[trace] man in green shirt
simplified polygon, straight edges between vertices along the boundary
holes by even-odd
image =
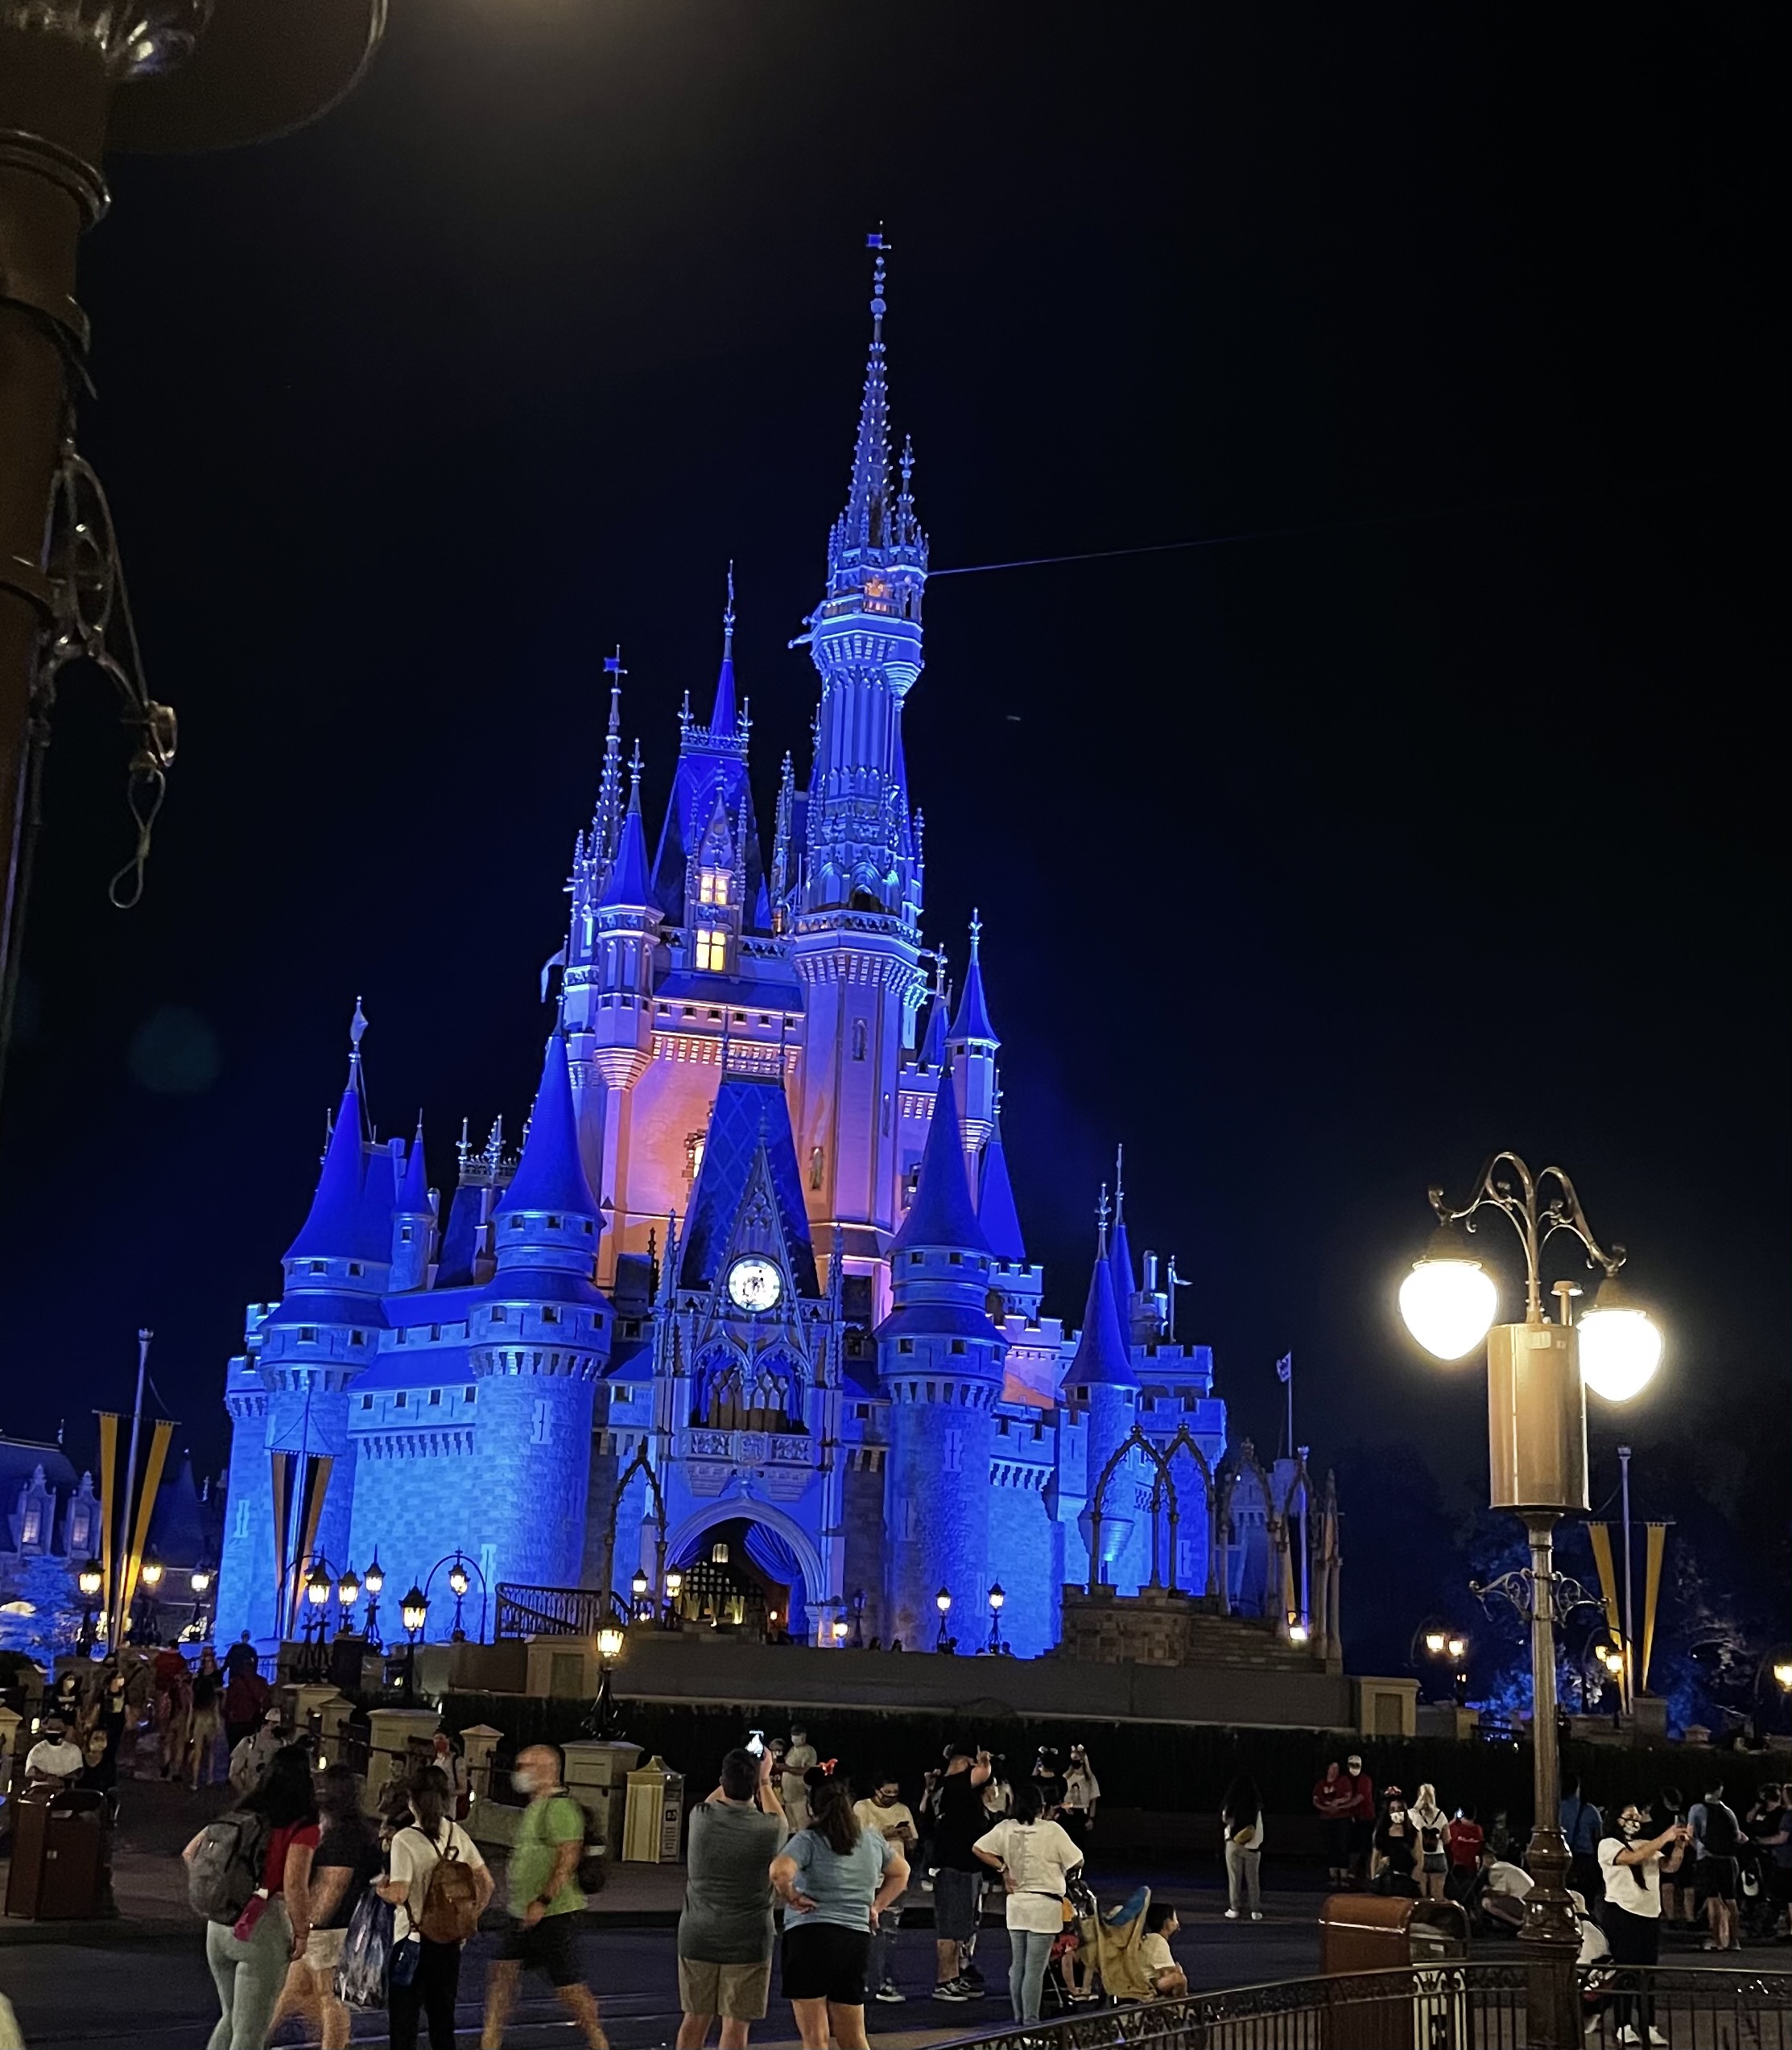
[[[597,1999],[579,1975],[574,1919],[587,1904],[574,1879],[584,1842],[585,1819],[583,1808],[561,1788],[562,1756],[556,1746],[531,1746],[519,1755],[512,1781],[518,1791],[529,1795],[510,1862],[508,1903],[511,1924],[489,1970],[482,2038],[483,2050],[500,2050],[518,1977],[525,1966],[542,1970],[581,2028],[591,2050],[609,2050]]]

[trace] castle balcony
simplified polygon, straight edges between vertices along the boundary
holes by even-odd
[[[736,1475],[751,1475],[766,1498],[774,1502],[793,1502],[811,1485],[820,1463],[816,1441],[806,1433],[777,1433],[691,1427],[677,1433],[674,1456],[684,1463],[684,1479],[694,1497],[718,1496]]]

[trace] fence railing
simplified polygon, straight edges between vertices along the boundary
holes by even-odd
[[[1530,1969],[1523,1964],[1472,1960],[1255,1986],[1173,1999],[1084,2011],[1020,2031],[977,2038],[979,2050],[1531,2050]],[[1584,1968],[1577,1975],[1583,2042],[1599,2050],[1650,2043],[1669,2050],[1792,2050],[1792,1973],[1716,1969],[1606,1967]]]
[[[500,1582],[497,1590],[495,1635],[501,1638],[543,1635],[594,1635],[598,1630],[609,1626],[626,1627],[630,1619],[618,1597],[593,1590],[555,1588]]]

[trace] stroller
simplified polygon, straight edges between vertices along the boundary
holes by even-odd
[[[1092,1951],[1099,1996],[1109,2002],[1144,2002],[1156,1997],[1151,1974],[1140,1956],[1151,1895],[1148,1887],[1140,1886],[1125,1902],[1103,1912],[1098,1909],[1082,1920],[1080,1929],[1083,1945]]]

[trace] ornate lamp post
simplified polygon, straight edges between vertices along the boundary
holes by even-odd
[[[1411,1334],[1439,1360],[1457,1361],[1488,1343],[1491,1505],[1517,1514],[1526,1529],[1531,1563],[1476,1593],[1508,1598],[1531,1629],[1534,1825],[1526,1858],[1534,1880],[1519,1933],[1542,1970],[1531,1972],[1528,2040],[1538,2050],[1571,2050],[1581,2040],[1574,1977],[1580,1932],[1565,1885],[1571,1854],[1559,1826],[1555,1627],[1592,1597],[1554,1570],[1553,1528],[1562,1515],[1588,1509],[1585,1387],[1612,1400],[1627,1400],[1649,1381],[1660,1360],[1661,1334],[1617,1281],[1623,1248],[1603,1248],[1591,1231],[1569,1177],[1553,1165],[1536,1175],[1515,1153],[1501,1152],[1488,1164],[1467,1203],[1452,1207],[1435,1187],[1430,1196],[1439,1223],[1430,1246],[1400,1288],[1400,1309]],[[1517,1232],[1526,1258],[1526,1317],[1521,1324],[1495,1324],[1497,1292],[1467,1234],[1484,1208],[1502,1213]],[[1596,1298],[1577,1329],[1569,1320],[1575,1285],[1557,1283],[1558,1319],[1551,1322],[1542,1310],[1542,1253],[1557,1232],[1567,1232],[1604,1274]],[[1555,1194],[1540,1202],[1542,1187],[1553,1182]]]
[[[990,1615],[990,1624],[988,1650],[991,1655],[1000,1655],[1005,1649],[1001,1631],[1001,1615],[1005,1599],[1005,1591],[998,1582],[991,1584],[987,1597]]]
[[[139,1590],[136,1615],[130,1632],[131,1641],[141,1644],[158,1644],[160,1640],[157,1614],[158,1591],[166,1569],[154,1551],[145,1553],[139,1569]]]
[[[429,1604],[425,1592],[415,1584],[403,1598],[401,1606],[401,1618],[408,1638],[402,1685],[404,1697],[408,1703],[415,1700],[415,1653],[418,1640],[427,1623]]]
[[[630,1582],[632,1598],[631,1620],[642,1620],[648,1615],[647,1599],[650,1586],[649,1578],[644,1568],[638,1567]]]
[[[614,1741],[620,1734],[620,1724],[615,1711],[612,1688],[612,1668],[626,1642],[623,1631],[612,1624],[598,1630],[596,1640],[600,1668],[599,1685],[590,1710],[582,1726],[585,1735],[599,1740]]]
[[[436,1574],[447,1567],[446,1578],[456,1605],[449,1640],[458,1644],[467,1640],[463,1624],[464,1602],[470,1590],[473,1577],[477,1575],[481,1591],[481,1611],[479,1641],[483,1642],[488,1590],[482,1571],[459,1547],[452,1555],[445,1555],[431,1566],[423,1583],[426,1608]]]
[[[90,1557],[78,1571],[77,1585],[84,1602],[84,1616],[77,1644],[77,1655],[90,1657],[95,1642],[95,1605],[104,1584],[104,1570],[99,1560]]]
[[[664,1622],[667,1629],[678,1629],[680,1619],[679,1605],[682,1591],[683,1576],[680,1569],[674,1569],[667,1573],[665,1578]]]
[[[948,1634],[947,1624],[952,1602],[952,1597],[948,1589],[942,1585],[935,1597],[935,1606],[939,1617],[935,1647],[936,1652],[944,1652],[951,1651],[952,1644]]]
[[[362,1584],[368,1598],[368,1607],[364,1634],[368,1648],[377,1652],[382,1648],[378,1627],[378,1598],[384,1587],[384,1574],[379,1562],[376,1549]]]

